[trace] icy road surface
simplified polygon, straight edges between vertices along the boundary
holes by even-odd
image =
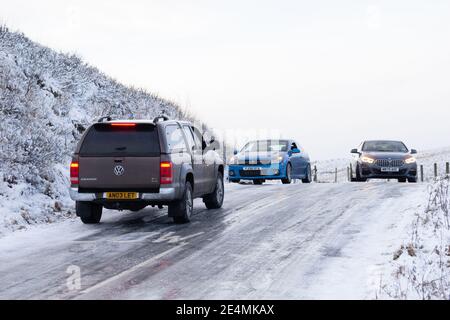
[[[8,235],[0,239],[0,299],[87,299],[277,299],[343,299],[354,298],[373,299],[379,287],[380,274],[396,249],[407,225],[417,209],[426,199],[426,185],[377,182],[370,183],[267,185],[228,185],[223,209],[210,211],[205,209],[201,200],[196,200],[192,224],[174,225],[166,215],[166,210],[148,209],[137,213],[105,211],[101,225],[87,226],[75,219]],[[77,281],[77,269],[82,277]]]

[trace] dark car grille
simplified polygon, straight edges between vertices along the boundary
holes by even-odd
[[[407,169],[402,169],[398,172],[383,172],[379,169],[372,169],[371,171],[367,172],[363,172],[363,174],[367,174],[366,175],[371,173],[382,176],[403,176],[407,174]],[[414,172],[411,172],[411,174],[414,174]]]
[[[259,176],[261,175],[261,171],[259,170],[240,170],[239,173],[241,177],[248,177]]]
[[[376,160],[376,164],[381,167],[400,167],[404,165],[404,160],[396,160],[378,159],[380,160]]]

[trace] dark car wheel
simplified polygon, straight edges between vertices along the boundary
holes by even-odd
[[[312,176],[311,167],[312,166],[308,165],[307,170],[306,177],[303,179],[302,180],[303,183],[311,183],[312,181]]]
[[[408,182],[411,183],[417,183],[417,178],[408,178]]]
[[[224,185],[223,176],[221,172],[219,172],[218,175],[214,192],[204,197],[203,200],[207,209],[217,209],[221,208],[223,203],[224,197]]]
[[[360,169],[359,166],[357,166],[356,171],[356,181],[359,182],[366,182],[367,180],[367,178],[362,178],[360,173]]]
[[[240,179],[230,179],[230,182],[233,183],[239,183],[240,181]]]
[[[102,210],[104,208],[100,205],[95,203],[89,202],[83,202],[77,201],[76,204],[76,213],[84,224],[97,224],[100,222],[102,215]]]
[[[292,167],[290,163],[289,162],[286,168],[286,178],[285,178],[281,180],[283,184],[291,184],[292,180],[291,175],[292,171]]]
[[[186,182],[184,193],[182,199],[173,203],[168,206],[168,210],[169,216],[173,217],[174,222],[180,224],[189,222],[193,211],[193,196],[192,187],[190,182]]]
[[[406,183],[407,179],[408,178],[399,178],[398,181],[400,183]]]
[[[263,180],[257,179],[259,180],[253,180],[253,184],[256,185],[262,185],[264,182],[264,180]]]

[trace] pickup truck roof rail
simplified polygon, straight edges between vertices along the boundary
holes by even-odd
[[[112,119],[112,117],[110,116],[105,116],[103,117],[98,120],[99,123],[107,121],[111,121]]]
[[[160,115],[160,116],[155,117],[153,121],[155,124],[161,121],[161,118],[163,121],[167,121],[170,120],[168,116],[164,115]]]

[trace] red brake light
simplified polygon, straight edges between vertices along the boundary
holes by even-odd
[[[111,126],[114,127],[135,127],[136,125],[136,123],[111,123]]]
[[[161,162],[160,165],[160,184],[171,184],[173,175],[172,164],[171,162]]]
[[[79,183],[79,163],[76,161],[72,161],[70,165],[70,180],[72,185],[78,185]]]

